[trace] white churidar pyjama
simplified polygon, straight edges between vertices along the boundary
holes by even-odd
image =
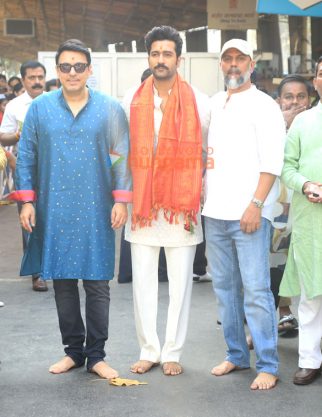
[[[304,289],[302,286],[301,296],[298,309],[299,325],[299,368],[319,369],[322,363],[321,343],[322,331],[322,296],[318,296],[311,299],[306,298]]]
[[[193,262],[197,245],[177,247],[165,247],[169,285],[169,302],[166,331],[165,342],[161,351],[157,328],[158,288],[158,263],[160,247],[131,243],[133,291],[134,309],[137,336],[141,350],[140,359],[155,362],[179,362],[186,336],[188,324],[193,278]]]

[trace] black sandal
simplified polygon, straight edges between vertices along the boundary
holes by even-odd
[[[279,321],[278,324],[278,330],[279,336],[284,337],[296,337],[298,334],[298,322],[294,315],[291,313],[292,314],[282,316]]]

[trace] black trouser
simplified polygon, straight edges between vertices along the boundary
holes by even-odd
[[[23,252],[24,253],[26,252],[29,235],[29,233],[25,230],[22,228],[21,227],[22,233]],[[17,203],[18,215],[20,218],[21,209],[22,211],[23,203],[19,201]],[[40,276],[40,274],[34,274],[33,273],[32,278],[39,278]],[[14,172],[13,176],[15,188],[16,188],[16,181],[15,174]]]
[[[55,292],[55,298],[63,346],[66,345],[65,350],[66,355],[71,357],[78,366],[83,366],[87,357],[87,369],[91,369],[96,363],[103,360],[105,356],[104,346],[108,336],[109,307],[110,297],[109,282],[105,280],[83,280],[83,285],[86,295],[85,313],[86,321],[86,331],[81,314],[80,302],[77,279],[62,279],[60,280],[53,280],[53,285]]]
[[[271,290],[273,294],[275,303],[276,310],[278,307],[280,298],[279,295],[279,289],[280,285],[283,275],[284,271],[282,269],[276,268],[270,268],[271,286]]]
[[[22,228],[21,227],[22,233],[23,251],[24,254],[27,248],[27,245],[29,237],[29,233],[25,230]],[[18,213],[19,217],[22,209],[22,207],[23,206],[22,202],[17,202]],[[32,274],[32,278],[39,278],[40,274]]]
[[[205,255],[206,249],[205,232],[204,217],[202,214],[201,219],[203,234],[203,241],[197,245],[196,250],[193,267],[193,274],[197,276],[202,276],[206,274],[207,270],[206,271],[207,265],[207,260]]]

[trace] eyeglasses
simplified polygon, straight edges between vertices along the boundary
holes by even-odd
[[[69,73],[73,67],[76,73],[83,73],[85,70],[89,65],[90,64],[84,63],[79,62],[72,65],[68,63],[62,63],[57,65],[57,66],[63,74],[64,73]]]

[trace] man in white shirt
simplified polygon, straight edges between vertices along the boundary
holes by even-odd
[[[25,90],[23,94],[10,101],[7,105],[4,114],[0,129],[0,143],[4,146],[10,146],[18,144],[23,124],[26,114],[33,99],[34,99],[44,92],[45,85],[46,69],[39,61],[27,61],[22,64],[20,70],[22,80]],[[32,277],[32,287],[34,291],[47,291],[47,286],[45,282],[36,275]],[[28,237],[28,234],[23,231],[23,247],[25,251]],[[21,207],[21,203],[18,202],[18,210],[20,213]]]
[[[223,45],[220,64],[222,70],[227,91],[216,94],[211,100],[211,121],[209,129],[208,144],[214,155],[214,169],[207,170],[205,200],[204,208],[208,263],[219,305],[225,339],[228,347],[226,360],[212,369],[212,375],[221,376],[238,369],[247,369],[250,365],[250,356],[244,329],[244,319],[245,315],[252,336],[257,358],[256,364],[257,376],[251,385],[251,389],[269,389],[275,387],[278,377],[277,328],[274,301],[270,288],[269,253],[272,207],[278,196],[279,185],[276,179],[282,170],[285,126],[282,114],[274,100],[251,84],[250,77],[254,67],[253,52],[249,44],[242,39],[232,39]]]
[[[179,362],[187,331],[193,276],[193,262],[197,244],[203,240],[200,213],[200,200],[202,173],[202,159],[203,137],[206,141],[209,120],[208,97],[197,92],[176,73],[180,63],[182,40],[176,30],[168,26],[154,27],[145,37],[149,66],[153,74],[143,82],[133,96],[133,90],[124,100],[124,107],[130,122],[131,164],[133,179],[133,203],[131,220],[126,227],[125,239],[131,242],[134,306],[136,329],[141,351],[139,361],[132,365],[131,370],[135,373],[145,373],[161,362],[164,375],[175,375],[182,374],[183,368]],[[157,329],[158,283],[158,262],[160,247],[165,247],[169,284],[169,305],[165,342],[161,350]]]

